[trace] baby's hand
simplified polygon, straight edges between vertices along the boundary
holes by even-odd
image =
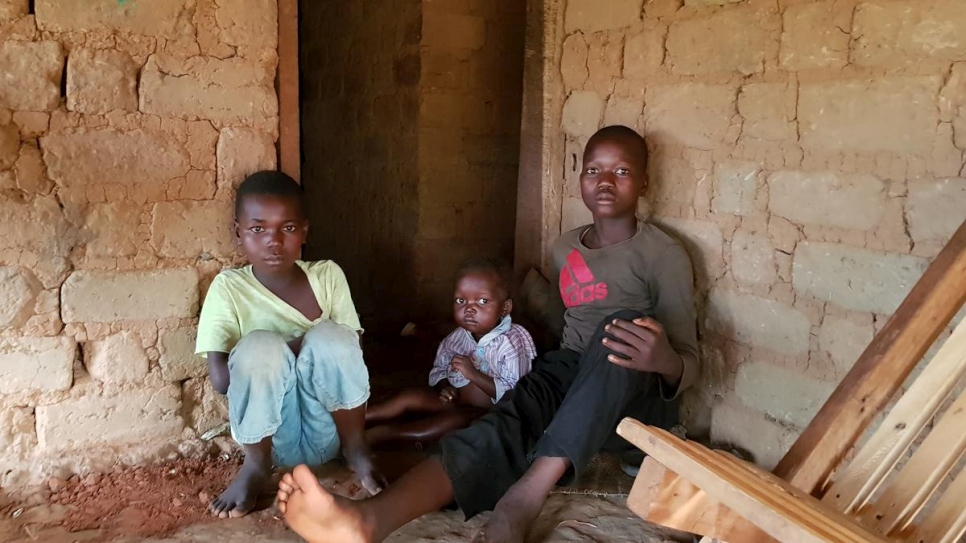
[[[453,357],[451,364],[451,370],[458,372],[468,379],[472,376],[476,369],[471,359],[461,355],[457,355]]]
[[[456,388],[450,385],[445,385],[440,389],[440,393],[439,397],[442,402],[447,403],[453,402],[457,398],[458,392]]]

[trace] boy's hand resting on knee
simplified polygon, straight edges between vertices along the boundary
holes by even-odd
[[[605,331],[616,339],[604,338],[602,343],[613,352],[607,357],[611,363],[637,371],[657,373],[661,374],[667,383],[673,386],[679,383],[683,370],[683,361],[670,345],[663,327],[660,323],[648,316],[628,321],[616,319],[605,327]]]

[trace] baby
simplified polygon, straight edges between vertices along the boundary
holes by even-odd
[[[464,427],[483,414],[507,392],[513,388],[521,377],[529,372],[536,354],[532,337],[523,327],[512,323],[510,315],[512,304],[509,294],[506,267],[492,260],[480,260],[464,266],[457,274],[453,305],[454,319],[458,328],[446,337],[439,346],[434,364],[429,376],[429,387],[409,389],[386,401],[369,407],[366,416],[367,425],[372,425],[366,432],[366,439],[370,445],[392,440],[414,441],[418,442],[435,440],[452,431]],[[397,420],[405,414],[420,413],[424,416],[415,420]]]

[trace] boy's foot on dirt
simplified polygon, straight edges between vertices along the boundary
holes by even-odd
[[[322,488],[315,476],[306,466],[300,465],[294,469],[291,475],[286,474],[279,486],[278,501],[286,523],[309,543],[369,543],[371,539],[371,524],[366,520],[363,509],[350,500],[333,495]]]
[[[271,468],[260,465],[256,462],[246,459],[239,472],[228,488],[209,505],[209,509],[220,518],[234,518],[241,517],[249,513],[255,506],[259,494],[266,490],[266,486],[271,478]]]
[[[524,543],[529,529],[541,512],[546,496],[538,492],[533,492],[524,485],[518,483],[513,485],[499,502],[488,520],[474,539],[472,543]]]

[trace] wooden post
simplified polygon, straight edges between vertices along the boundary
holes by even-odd
[[[279,169],[293,177],[296,181],[300,181],[300,123],[299,100],[299,57],[298,0],[278,0],[278,85],[279,113]]]

